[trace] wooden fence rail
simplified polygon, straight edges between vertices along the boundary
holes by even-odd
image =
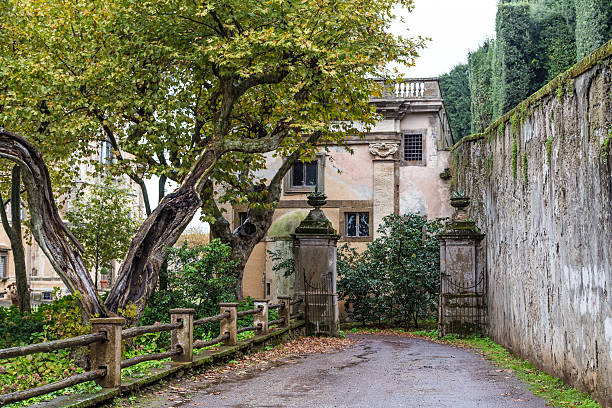
[[[11,403],[22,401],[92,380],[105,388],[116,388],[121,386],[121,369],[133,366],[142,362],[171,358],[174,363],[193,362],[193,350],[220,344],[232,346],[237,344],[237,334],[253,330],[256,335],[268,334],[269,326],[278,325],[288,327],[292,317],[290,313],[291,306],[302,301],[292,302],[290,297],[279,297],[279,304],[269,305],[267,300],[255,300],[253,309],[239,312],[237,303],[221,303],[219,314],[194,321],[194,309],[170,309],[170,323],[160,324],[122,329],[126,319],[116,317],[91,319],[92,333],[71,338],[5,349],[0,349],[0,360],[44,352],[51,352],[63,349],[86,346],[90,346],[91,366],[97,369],[72,376],[62,380],[31,389],[0,395],[0,406]],[[151,333],[164,332],[171,331],[171,346],[169,351],[138,356],[121,361],[123,340]],[[193,338],[194,326],[220,321],[220,334],[216,338],[205,341]],[[238,318],[253,314],[253,326],[237,328]],[[269,310],[278,309],[279,319],[268,321]]]
[[[158,324],[146,326],[142,326],[129,328],[122,331],[122,339],[131,338],[146,334],[159,332],[166,331],[172,331],[170,330],[181,328],[184,323],[180,322],[178,323]]]
[[[9,348],[0,350],[0,359],[4,359],[11,358],[44,352],[50,352],[72,347],[86,346],[93,343],[106,340],[106,335],[103,333],[94,333],[70,338],[18,347]]]
[[[96,370],[90,371],[72,376],[60,381],[48,384],[31,389],[9,393],[11,394],[0,395],[0,406],[11,403],[25,400],[50,393],[56,391],[85,382],[103,378],[106,374],[106,369],[98,369]]]
[[[228,312],[224,312],[214,316],[208,317],[198,320],[194,321],[194,326],[209,323],[217,322],[229,317],[229,313]]]

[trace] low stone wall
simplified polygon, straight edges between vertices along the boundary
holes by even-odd
[[[606,407],[612,407],[612,156],[611,148],[612,96],[612,41],[528,99],[495,123],[485,132],[465,139],[452,149],[453,183],[472,197],[471,215],[486,235],[489,313],[489,333],[493,339],[542,369],[592,394]]]

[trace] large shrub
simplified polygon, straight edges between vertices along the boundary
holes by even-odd
[[[196,318],[215,315],[219,313],[219,303],[234,301],[234,289],[236,280],[235,271],[238,262],[231,258],[231,248],[219,240],[213,240],[209,244],[194,247],[190,247],[185,243],[179,247],[170,249],[168,259],[168,289],[155,292],[143,314],[141,321],[143,325],[169,321],[169,310],[173,308],[191,308],[195,309]],[[206,335],[214,329],[218,324],[197,328],[198,335]]]
[[[357,320],[387,324],[418,327],[420,321],[432,315],[436,308],[439,290],[439,245],[435,235],[442,229],[442,219],[431,221],[417,214],[407,214],[402,216],[392,215],[385,217],[379,229],[381,236],[372,242],[363,253],[359,254],[346,246],[340,248],[338,259],[339,282],[338,289],[341,298],[345,300]]]

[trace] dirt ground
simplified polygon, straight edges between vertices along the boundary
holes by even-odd
[[[141,394],[123,398],[111,405],[115,407],[231,407],[235,408],[262,407],[449,407],[457,408],[478,407],[496,408],[507,407],[546,408],[545,401],[535,396],[511,373],[493,366],[481,356],[470,351],[415,338],[369,334],[359,334],[343,339],[310,338],[298,339],[284,345],[232,361],[228,367],[213,368],[205,372],[166,382],[145,390]]]

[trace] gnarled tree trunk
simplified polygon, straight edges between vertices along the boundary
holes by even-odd
[[[201,205],[200,195],[209,170],[218,156],[214,151],[205,151],[194,166],[188,177],[176,191],[165,196],[156,208],[140,227],[121,266],[118,277],[113,285],[105,303],[109,311],[117,313],[129,306],[136,308],[127,317],[136,320],[140,317],[148,299],[153,292],[157,284],[159,271],[167,255],[167,248],[174,245]]]
[[[31,217],[31,231],[39,245],[64,283],[72,293],[76,292],[80,293],[80,303],[89,315],[96,314],[102,316],[106,316],[108,312],[98,297],[91,277],[84,264],[81,255],[83,249],[81,245],[66,227],[61,219],[52,194],[51,183],[48,170],[39,151],[28,141],[20,135],[6,130],[0,127],[0,157],[8,159],[20,165],[24,184],[26,188]]]
[[[266,188],[267,194],[263,194],[264,199],[258,208],[249,210],[248,215],[249,229],[253,233],[245,234],[240,228],[231,232],[229,223],[218,208],[207,209],[215,218],[215,222],[210,224],[211,235],[230,245],[232,252],[232,256],[239,262],[235,272],[237,280],[235,290],[236,300],[241,301],[243,297],[243,287],[242,283],[245,267],[254,248],[265,236],[272,223],[275,209],[274,203],[280,200],[282,180],[290,169],[300,158],[300,149],[296,149],[294,153],[287,157]],[[320,133],[316,132],[306,140],[306,144],[315,144],[321,137]],[[212,181],[207,186],[212,197]]]
[[[140,227],[123,262],[117,279],[113,285],[105,304],[100,301],[90,274],[85,267],[81,254],[83,250],[81,245],[66,227],[61,219],[53,197],[48,170],[39,151],[28,141],[20,135],[0,128],[0,156],[20,164],[23,170],[23,179],[28,195],[28,199],[31,215],[31,227],[34,237],[49,259],[55,270],[72,293],[79,292],[81,304],[87,316],[95,315],[102,316],[118,313],[133,304],[136,308],[129,315],[134,321],[138,320],[157,282],[159,269],[166,256],[167,248],[175,243],[201,205],[200,195],[206,178],[218,155],[212,151],[204,151],[179,189],[171,194],[167,195]]]

